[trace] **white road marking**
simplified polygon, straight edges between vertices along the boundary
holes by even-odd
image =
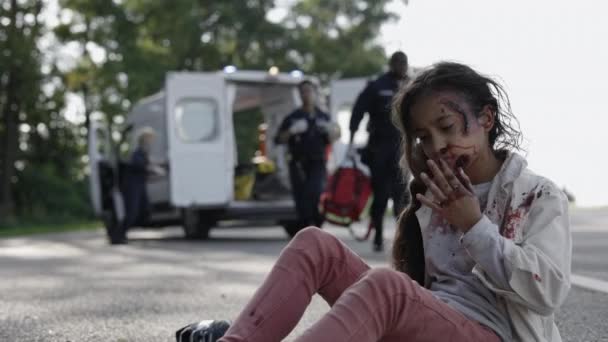
[[[572,225],[571,228],[571,232],[574,233],[579,233],[579,232],[583,233],[587,232],[600,233],[608,233],[608,228],[604,225],[597,224],[594,224],[590,225]]]
[[[579,275],[575,274],[571,274],[571,283],[576,286],[587,289],[604,293],[608,293],[608,281],[601,280],[594,278]]]

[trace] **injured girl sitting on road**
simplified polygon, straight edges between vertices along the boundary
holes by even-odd
[[[410,168],[413,178],[408,185],[413,201],[400,217],[392,251],[392,268],[372,268],[337,238],[315,227],[301,230],[284,249],[266,279],[234,322],[212,320],[191,324],[177,331],[177,341],[280,341],[287,336],[299,321],[314,294],[319,294],[330,306],[329,311],[295,340],[320,342],[365,341],[562,341],[552,315],[564,301],[570,288],[571,244],[567,199],[553,182],[529,170],[525,160],[518,152],[521,135],[503,88],[493,80],[462,64],[443,61],[422,72],[396,96],[394,103],[394,120],[403,137],[402,167]]]

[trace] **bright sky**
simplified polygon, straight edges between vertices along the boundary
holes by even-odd
[[[519,119],[524,136],[529,166],[534,171],[551,179],[560,186],[564,186],[574,194],[580,206],[608,206],[608,162],[607,158],[608,114],[602,99],[607,95],[608,63],[608,22],[605,18],[608,8],[608,3],[591,0],[568,1],[562,0],[514,0],[508,1],[486,0],[410,0],[407,7],[399,0],[390,7],[401,15],[401,21],[383,27],[381,40],[390,54],[400,48],[408,54],[411,65],[425,66],[440,60],[452,60],[467,63],[482,72],[498,77],[506,87],[515,114]]]

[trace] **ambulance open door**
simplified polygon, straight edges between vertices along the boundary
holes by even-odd
[[[179,207],[221,207],[229,203],[233,198],[234,158],[234,146],[230,108],[227,98],[225,80],[223,74],[201,73],[169,73],[166,80],[166,98],[168,149],[170,172],[170,200],[173,205]]]

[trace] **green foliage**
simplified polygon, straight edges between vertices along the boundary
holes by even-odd
[[[276,6],[273,0],[242,1],[188,0],[162,1],[128,0],[110,2],[103,0],[61,0],[61,6],[75,14],[72,21],[56,28],[55,32],[62,42],[93,43],[105,50],[106,59],[98,64],[92,63],[90,55],[85,51],[80,64],[68,74],[68,87],[79,92],[85,83],[95,101],[90,101],[89,111],[100,110],[110,117],[124,114],[132,103],[159,90],[162,86],[166,72],[172,70],[197,71],[215,71],[230,63],[241,69],[258,69],[265,70],[274,64],[282,70],[300,69],[307,73],[318,75],[325,81],[338,77],[366,76],[379,72],[386,63],[385,51],[376,41],[381,24],[396,17],[384,9],[389,0],[299,0],[288,11],[288,15],[278,22],[270,22],[265,15]]]
[[[259,107],[233,113],[233,118],[235,135],[235,139],[237,143],[237,156],[238,164],[250,164],[259,146],[259,137],[258,126],[264,122],[263,111],[262,113]]]
[[[27,218],[28,222],[45,222],[49,223],[68,222],[74,220],[86,218],[92,219],[91,207],[88,200],[88,194],[85,179],[79,180],[72,178],[61,177],[62,171],[55,165],[49,162],[33,167],[26,167],[19,175],[19,181],[15,187],[15,200],[18,208],[17,217]]]
[[[320,75],[325,80],[332,78],[367,76],[379,72],[386,63],[386,58],[384,50],[376,40],[382,24],[398,17],[394,14],[386,12],[385,8],[389,0],[372,0],[368,1],[350,0],[335,0],[331,1],[315,0],[302,0],[295,4],[283,22],[285,26],[291,28],[292,41],[290,49],[300,62],[302,69]]]
[[[12,222],[9,224],[4,224],[0,223],[0,238],[4,238],[36,234],[42,234],[62,232],[85,230],[91,230],[98,229],[103,226],[101,222],[95,221],[83,221],[61,222],[50,223],[46,221],[38,221],[30,222],[32,221]]]
[[[44,24],[38,21],[38,15],[42,9],[42,1],[9,1],[0,6],[0,52],[0,97],[0,163],[2,167],[0,187],[4,195],[0,197],[0,221],[63,221],[77,217],[91,217],[84,179],[82,160],[85,145],[80,133],[80,127],[66,120],[63,116],[66,89],[63,80],[63,76],[55,66],[54,57],[39,50],[39,44],[48,31]]]
[[[16,215],[29,221],[63,222],[86,218],[93,218],[88,195],[87,180],[84,176],[81,157],[84,153],[84,145],[77,126],[60,117],[54,119],[46,125],[43,120],[35,122],[37,116],[33,115],[27,120],[32,120],[31,127],[48,127],[44,129],[32,129],[28,134],[23,134],[22,139],[28,142],[28,151],[23,152],[19,161],[20,165],[14,186],[14,196],[16,207]],[[40,109],[36,113],[44,115],[45,109]]]

